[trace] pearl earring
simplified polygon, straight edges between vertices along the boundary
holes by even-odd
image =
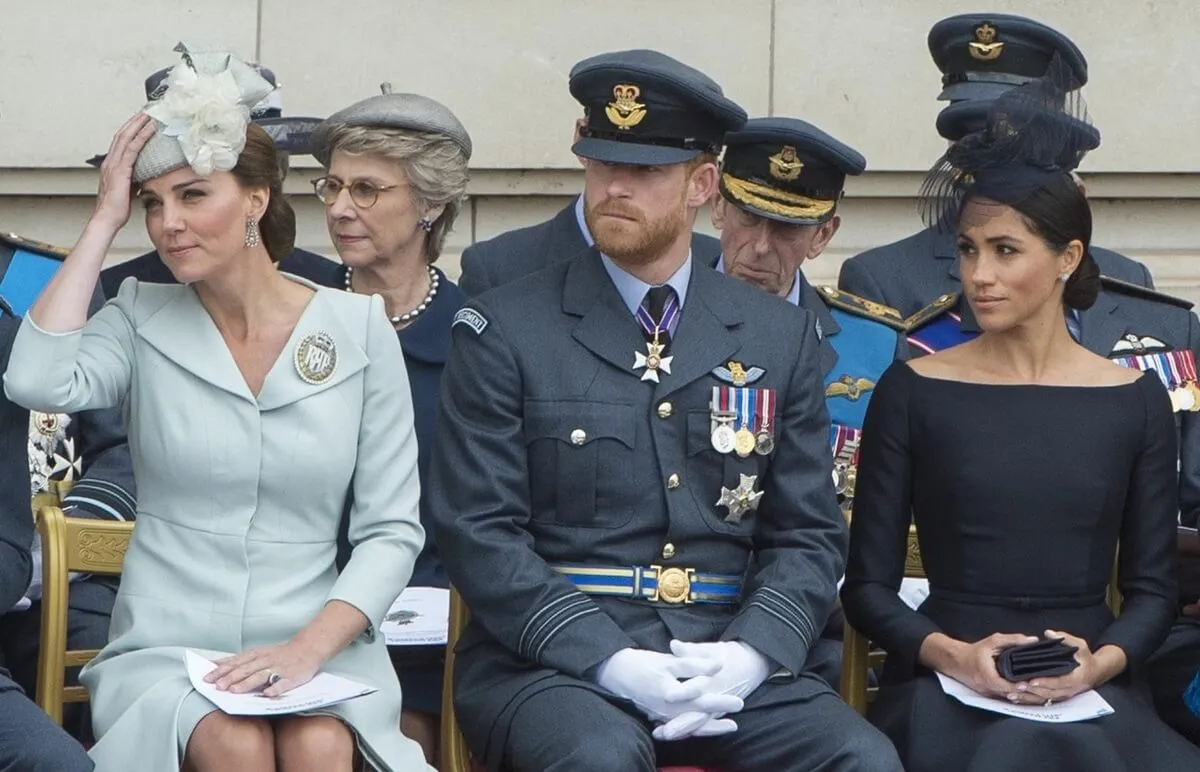
[[[1061,282],[1065,284],[1068,280],[1070,278],[1070,274],[1066,272],[1059,274],[1058,278]]]

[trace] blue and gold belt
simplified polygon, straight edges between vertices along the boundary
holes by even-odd
[[[621,597],[675,605],[703,603],[718,604],[737,604],[741,599],[742,576],[700,572],[692,568],[652,566],[600,566],[577,564],[550,564],[552,569],[572,581],[581,592],[591,595]]]

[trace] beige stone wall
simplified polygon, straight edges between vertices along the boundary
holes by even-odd
[[[456,275],[458,252],[472,241],[546,218],[571,199],[580,184],[580,172],[568,148],[572,122],[580,110],[566,90],[567,73],[574,62],[597,52],[629,47],[655,47],[707,71],[753,115],[799,115],[820,125],[866,154],[871,170],[849,186],[842,230],[831,250],[808,271],[814,280],[833,281],[842,258],[919,228],[913,198],[921,174],[944,146],[933,129],[939,74],[926,53],[926,31],[941,16],[980,8],[1034,15],[1070,34],[1089,57],[1091,80],[1084,94],[1105,142],[1082,167],[1097,213],[1096,242],[1148,262],[1160,285],[1200,302],[1200,73],[1200,6],[1192,0],[1000,0],[982,4],[945,0],[440,0],[166,0],[148,5],[134,0],[44,0],[6,5],[0,31],[0,228],[69,246],[89,213],[96,175],[82,161],[107,147],[113,130],[140,105],[145,74],[174,62],[175,41],[226,45],[245,57],[261,59],[279,73],[288,114],[323,115],[376,92],[381,81],[438,98],[458,113],[475,140],[470,203],[450,241],[444,265]],[[299,245],[331,255],[320,211],[307,180],[317,175],[311,159],[297,159],[289,185],[300,215]],[[135,222],[125,230],[109,260],[119,261],[148,247],[144,232]]]

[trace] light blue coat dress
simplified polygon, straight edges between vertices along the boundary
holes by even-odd
[[[191,688],[184,666],[184,651],[191,648],[214,657],[289,640],[335,598],[353,605],[371,621],[371,629],[328,662],[324,670],[375,686],[375,694],[325,709],[352,728],[365,759],[379,771],[427,770],[419,747],[400,733],[401,691],[378,628],[388,607],[407,582],[424,538],[418,515],[419,487],[413,409],[400,345],[380,300],[307,285],[317,290],[255,398],[215,325],[190,286],[142,284],[130,279],[82,331],[50,335],[26,317],[16,339],[4,383],[10,399],[28,408],[61,413],[121,405],[125,413],[139,494],[136,530],[127,553],[108,644],[80,677],[90,691],[98,742],[90,752],[100,772],[162,772],[179,768],[182,751],[198,721],[216,708]],[[294,356],[302,339],[324,331],[336,345],[336,363],[328,379],[313,385],[302,378]],[[350,529],[354,555],[339,576],[335,569],[336,534],[346,495],[352,485],[355,500]]]

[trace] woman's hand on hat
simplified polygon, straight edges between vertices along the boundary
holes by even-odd
[[[91,220],[111,228],[114,232],[120,230],[127,222],[131,214],[132,204],[131,188],[134,165],[142,149],[155,133],[157,124],[148,116],[140,110],[122,126],[114,136],[105,159],[100,168],[100,180],[95,211]]]

